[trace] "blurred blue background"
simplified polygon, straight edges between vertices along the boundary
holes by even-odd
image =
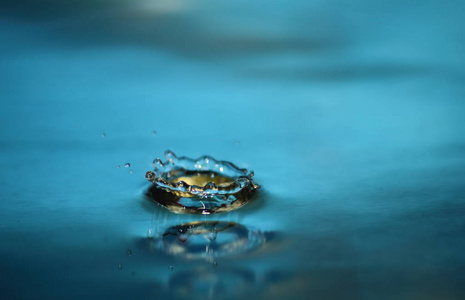
[[[457,1],[252,1],[148,0],[36,1],[2,1],[0,17],[0,186],[0,294],[2,299],[300,299],[464,299],[465,295],[465,101],[465,42],[463,14],[465,2]],[[202,217],[175,215],[157,207],[143,197],[148,184],[143,177],[154,159],[168,149],[191,158],[206,154],[252,169],[263,188],[257,200],[236,212]],[[147,246],[147,229],[161,232],[171,226],[202,219],[236,222],[252,230],[271,233],[275,236],[253,251],[218,259],[216,263],[170,255]]]

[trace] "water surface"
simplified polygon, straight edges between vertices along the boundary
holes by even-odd
[[[0,26],[0,168],[0,239],[1,296],[6,299],[249,299],[372,299],[464,299],[465,241],[465,136],[463,8],[462,2],[344,1],[269,1],[265,4],[246,1],[223,2],[199,1],[25,1],[4,1]],[[257,200],[234,212],[209,216],[176,215],[157,207],[143,196],[148,186],[144,176],[154,158],[162,156],[166,148],[193,158],[206,154],[253,170],[262,189]],[[232,222],[241,228],[265,234],[265,242],[250,250],[209,260],[169,254],[152,245],[146,231],[155,236],[186,222]]]

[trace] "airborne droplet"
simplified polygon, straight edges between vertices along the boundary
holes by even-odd
[[[130,167],[131,166],[130,163],[127,163],[123,166],[126,168]]]

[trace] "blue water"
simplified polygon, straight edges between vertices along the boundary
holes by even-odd
[[[463,299],[465,295],[465,101],[465,52],[463,2],[415,1],[269,1],[265,3],[168,0],[158,1],[23,1],[4,1],[0,16],[0,227],[0,299],[259,299]],[[151,203],[143,196],[149,185],[144,176],[154,158],[162,156],[166,148],[193,158],[206,154],[253,170],[262,189],[255,201],[234,212],[208,216],[175,215]],[[267,240],[253,251],[207,260],[169,254],[151,246],[146,230],[162,231],[190,221],[236,222],[254,232],[266,233]]]

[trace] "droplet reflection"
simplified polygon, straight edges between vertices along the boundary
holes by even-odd
[[[218,257],[223,257],[241,254],[253,251],[259,248],[274,235],[271,233],[263,233],[258,230],[252,230],[243,225],[232,222],[210,221],[204,222],[194,222],[173,226],[166,229],[162,236],[156,239],[148,239],[152,243],[150,248],[172,255],[188,259],[197,259],[199,258],[210,259]]]

